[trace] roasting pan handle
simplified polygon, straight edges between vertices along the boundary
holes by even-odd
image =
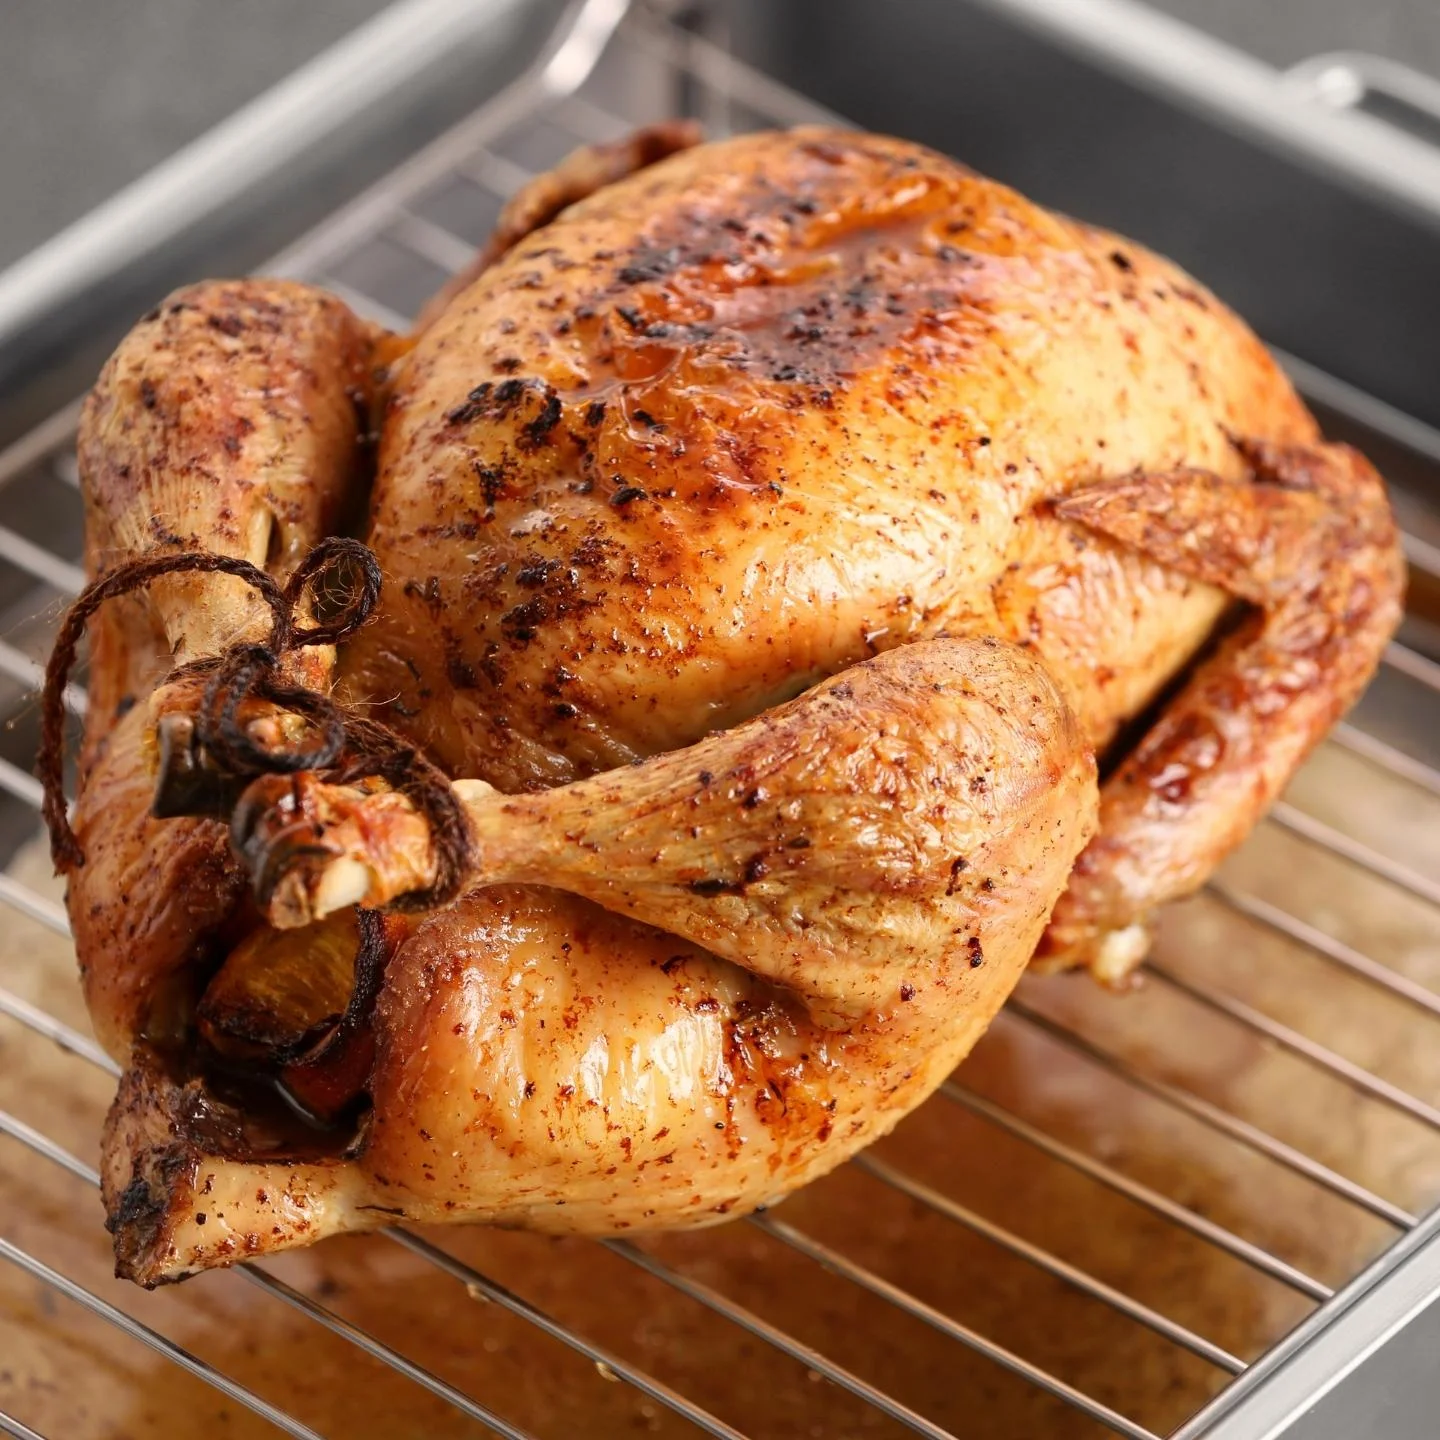
[[[1365,52],[1336,51],[1314,56],[1285,71],[1286,82],[1304,97],[1338,110],[1359,110],[1371,97],[1388,103],[1383,119],[1411,134],[1440,145],[1440,80],[1401,62]]]

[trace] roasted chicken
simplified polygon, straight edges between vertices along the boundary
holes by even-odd
[[[1087,966],[1116,983],[1144,957],[1149,913],[1204,881],[1367,681],[1399,616],[1403,567],[1381,480],[1359,454],[1327,442],[1259,341],[1194,280],[1131,243],[1048,213],[935,153],[889,138],[819,130],[751,135],[695,149],[688,126],[665,126],[577,156],[515,197],[492,244],[403,338],[379,331],[315,288],[258,279],[181,290],[140,322],[107,365],[85,408],[80,439],[91,585],[61,633],[46,695],[48,812],[96,1031],[126,1072],[104,1136],[104,1191],[120,1272],[146,1284],[394,1220],[474,1220],[590,1234],[709,1223],[777,1199],[893,1126],[964,1056],[1028,965]],[[92,686],[73,820],[59,792],[60,683],[89,622]]]

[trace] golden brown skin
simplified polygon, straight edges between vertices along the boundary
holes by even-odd
[[[940,640],[882,657],[739,729],[632,769],[537,796],[493,796],[476,889],[454,907],[425,916],[391,959],[379,1005],[370,1122],[354,1154],[278,1168],[252,1140],[245,1151],[225,1107],[173,1084],[147,1056],[110,1117],[106,1185],[122,1270],[146,1282],[396,1219],[493,1221],[559,1232],[600,1233],[708,1223],[779,1198],[885,1132],[932,1091],[976,1041],[1018,979],[1095,816],[1094,764],[1063,700],[1036,662],[992,640]],[[276,777],[299,807],[312,799]]]
[[[1243,838],[1307,755],[1363,689],[1399,620],[1404,569],[1383,484],[1365,459],[1346,446],[1285,447],[1247,441],[1242,449],[1254,469],[1250,480],[1237,483],[1195,471],[1150,475],[1089,487],[1059,503],[1057,513],[1230,590],[1255,608],[1193,675],[1104,787],[1100,833],[1083,854],[1055,913],[1043,952],[1050,959],[1087,958],[1098,974],[1122,977],[1138,961],[1149,939],[1136,920],[1159,903],[1193,892]]]
[[[424,334],[397,376],[384,429],[370,538],[387,569],[412,581],[387,593],[381,618],[350,647],[341,672],[358,693],[396,696],[387,714],[445,761],[513,789],[553,783],[697,738],[882,648],[958,626],[1037,644],[1101,744],[1206,635],[1225,601],[1219,592],[1050,519],[1045,504],[1085,481],[1193,464],[1238,480],[1247,468],[1226,433],[1307,442],[1315,426],[1257,341],[1177,271],[1137,251],[1116,267],[1117,240],[1052,217],[1002,187],[900,141],[804,134],[748,138],[681,154],[600,193],[512,252]],[[1138,617],[1139,624],[1094,624],[1097,608]]]
[[[393,696],[381,713],[451,768],[511,790],[549,785],[655,753],[742,718],[879,649],[945,632],[992,633],[1034,648],[1064,688],[1099,752],[1201,646],[1230,598],[1275,608],[1258,648],[1227,647],[1206,685],[1171,710],[1171,733],[1206,721],[1205,757],[1175,755],[1155,739],[1106,793],[1106,847],[1084,865],[1114,876],[1113,856],[1129,855],[1123,898],[1087,881],[1045,946],[1050,963],[1090,963],[1116,979],[1143,955],[1145,911],[1192,888],[1248,830],[1322,731],[1358,695],[1399,615],[1401,564],[1382,484],[1360,457],[1319,443],[1315,424],[1263,347],[1232,314],[1176,268],[1108,234],[1049,215],[1002,187],[911,145],[878,137],[798,132],[746,137],[678,155],[573,207],[458,298],[420,340],[397,377],[382,441],[370,540],[389,572],[410,577],[343,657],[341,678],[355,696]],[[1189,496],[1179,542],[1152,519],[1118,533],[1102,496],[1140,475],[1165,504],[1184,470],[1214,475],[1220,487]],[[1250,548],[1205,548],[1210,529],[1254,509]],[[1308,668],[1310,697],[1272,705],[1265,676]],[[1333,626],[1313,653],[1292,654],[1294,607]],[[1236,437],[1286,447],[1276,476],[1258,475]],[[1278,545],[1285,573],[1258,587],[1258,559]],[[1183,803],[1168,799],[1179,763],[1195,769]],[[1055,504],[1082,487],[1087,503]]]
[[[670,156],[552,216],[556,205],[684,136],[583,156],[512,205],[495,262],[404,344],[374,336],[317,293],[290,286],[271,338],[216,352],[208,320],[167,341],[166,366],[199,382],[149,408],[116,378],[144,371],[158,338],[142,329],[104,376],[81,443],[94,534],[137,509],[117,477],[144,473],[159,537],[253,548],[263,521],[225,518],[202,459],[175,484],[152,436],[181,432],[217,457],[257,388],[281,414],[261,446],[214,470],[222,496],[293,450],[321,490],[295,536],[323,533],[331,498],[354,486],[360,446],[335,397],[380,361],[390,364],[367,536],[387,577],[377,618],[341,649],[337,693],[414,740],[454,778],[472,826],[471,894],[395,929],[376,1013],[368,1115],[357,1132],[297,1149],[175,1054],[176,987],[260,924],[215,822],[142,817],[156,713],[189,705],[181,682],[129,716],[80,796],[80,842],[120,857],[75,873],[70,900],[101,1033],[134,1068],[110,1120],[104,1169],[121,1270],[147,1283],[394,1217],[484,1219],[587,1232],[712,1220],[784,1194],[894,1124],[969,1049],[1033,952],[1118,978],[1143,955],[1147,911],[1204,879],[1369,677],[1399,612],[1401,565],[1383,487],[1360,456],[1320,442],[1314,422],[1254,336],[1186,275],[1122,240],[1054,216],[923,148],[874,136],[805,131],[750,136]],[[235,838],[275,925],[423,888],[436,859],[430,827],[399,793],[319,776],[254,782]],[[212,653],[257,614],[226,582],[186,581],[191,593],[127,605],[179,655]],[[1176,678],[1235,601],[1254,607],[1180,690],[1102,789],[1100,830],[1062,890],[1093,825],[1093,759]],[[146,853],[154,875],[186,875],[188,844],[214,858],[203,884],[118,889]],[[275,293],[259,283],[195,291],[199,311],[222,303]],[[329,653],[299,652],[295,673],[325,684]],[[292,964],[298,930],[272,929],[275,965]]]
[[[246,559],[283,577],[353,509],[362,474],[362,443],[374,397],[372,353],[379,334],[334,297],[294,282],[250,281],[208,283],[176,292],[137,324],[108,362],[86,401],[78,442],[86,508],[86,566],[93,576],[137,555],[201,549]],[[219,651],[235,638],[238,617],[257,604],[245,586],[226,577],[170,577],[145,592],[166,644],[165,666]],[[97,682],[125,673],[119,657],[98,664]],[[99,703],[97,724],[107,727],[113,708]]]

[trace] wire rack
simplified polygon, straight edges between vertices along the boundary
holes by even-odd
[[[83,584],[72,408],[0,456],[0,709],[16,715],[0,764],[0,825],[17,857],[0,886],[17,937],[42,957],[0,991],[1,1196],[0,1270],[19,1283],[0,1313],[0,1433],[33,1438],[44,1412],[67,1434],[184,1434],[178,1414],[225,1416],[233,1434],[530,1435],[584,1434],[1157,1436],[1169,1433],[1418,1219],[1440,1188],[1440,1071],[1424,1062],[1440,1007],[1440,952],[1427,943],[1440,901],[1440,852],[1427,836],[1440,813],[1440,774],[1432,765],[1440,666],[1416,649],[1392,644],[1375,690],[1205,895],[1172,913],[1139,995],[1118,1000],[1075,980],[1027,982],[970,1062],[892,1138],[780,1209],[704,1235],[596,1245],[454,1231],[436,1237],[398,1229],[143,1296],[105,1277],[91,1149],[115,1066],[82,1031],[68,981],[65,916],[32,850],[38,787],[24,763],[40,662],[59,606]],[[824,113],[694,35],[604,0],[589,0],[545,63],[267,267],[317,281],[397,330],[484,237],[507,193],[573,147],[684,106],[720,129],[826,120]],[[95,1367],[170,1412],[83,1416],[23,1384],[20,1359],[63,1350],[79,1325]],[[1440,435],[1294,360],[1295,378],[1328,417],[1405,451],[1418,470],[1440,480]],[[1406,540],[1416,574],[1440,578],[1440,552],[1419,532]]]

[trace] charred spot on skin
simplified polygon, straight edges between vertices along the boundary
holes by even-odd
[[[536,391],[545,398],[540,416],[529,424],[535,425],[548,414],[552,400],[556,407],[554,418],[545,425],[542,434],[547,434],[559,418],[558,395],[544,380],[511,378],[498,383],[486,381],[469,391],[464,401],[447,412],[445,418],[452,425],[469,424],[481,419],[504,419],[514,412],[528,391]]]
[[[613,494],[609,502],[613,508],[623,509],[635,501],[647,498],[647,492],[639,486],[626,484]]]
[[[1111,252],[1108,258],[1113,266],[1123,273],[1133,273],[1134,265],[1128,256],[1118,249]]]
[[[690,882],[688,889],[694,894],[701,897],[710,897],[722,894],[732,894],[740,892],[741,886],[735,882],[717,878],[706,878]]]
[[[121,1228],[148,1219],[153,1219],[164,1213],[164,1205],[153,1197],[148,1183],[142,1176],[135,1176],[122,1193],[114,1209],[106,1218],[106,1228],[112,1233]]]
[[[617,272],[617,280],[623,285],[634,285],[658,281],[670,275],[680,263],[681,253],[678,247],[657,248],[648,246],[642,246],[635,251],[632,260]]]
[[[447,412],[445,418],[447,423],[457,425],[471,423],[485,414],[494,385],[487,381],[468,392],[466,400]]]
[[[968,962],[971,968],[980,968],[984,963],[984,957],[982,945],[978,936],[970,936],[966,943]]]
[[[517,572],[515,578],[518,585],[524,588],[534,589],[544,585],[560,568],[560,562],[553,559],[539,559],[527,563]]]
[[[899,994],[902,1002],[909,1002],[913,1000],[915,993],[915,987],[909,983],[901,984]]]
[[[503,496],[505,485],[505,476],[503,468],[483,465],[476,463],[475,472],[480,484],[485,507],[485,519],[493,519],[497,500]]]
[[[149,378],[144,378],[140,381],[139,390],[140,399],[144,408],[148,411],[153,411],[158,403],[158,393],[154,384]]]
[[[471,690],[478,687],[479,679],[473,666],[458,655],[451,655],[446,662],[446,673],[451,686],[457,690]]]
[[[947,896],[954,895],[959,887],[961,874],[968,868],[968,862],[964,856],[957,856],[952,862],[949,872],[949,879],[945,892]]]
[[[548,393],[540,413],[523,427],[523,436],[530,446],[538,446],[544,444],[560,420],[562,412],[562,407],[558,394],[551,388],[547,386]]]

